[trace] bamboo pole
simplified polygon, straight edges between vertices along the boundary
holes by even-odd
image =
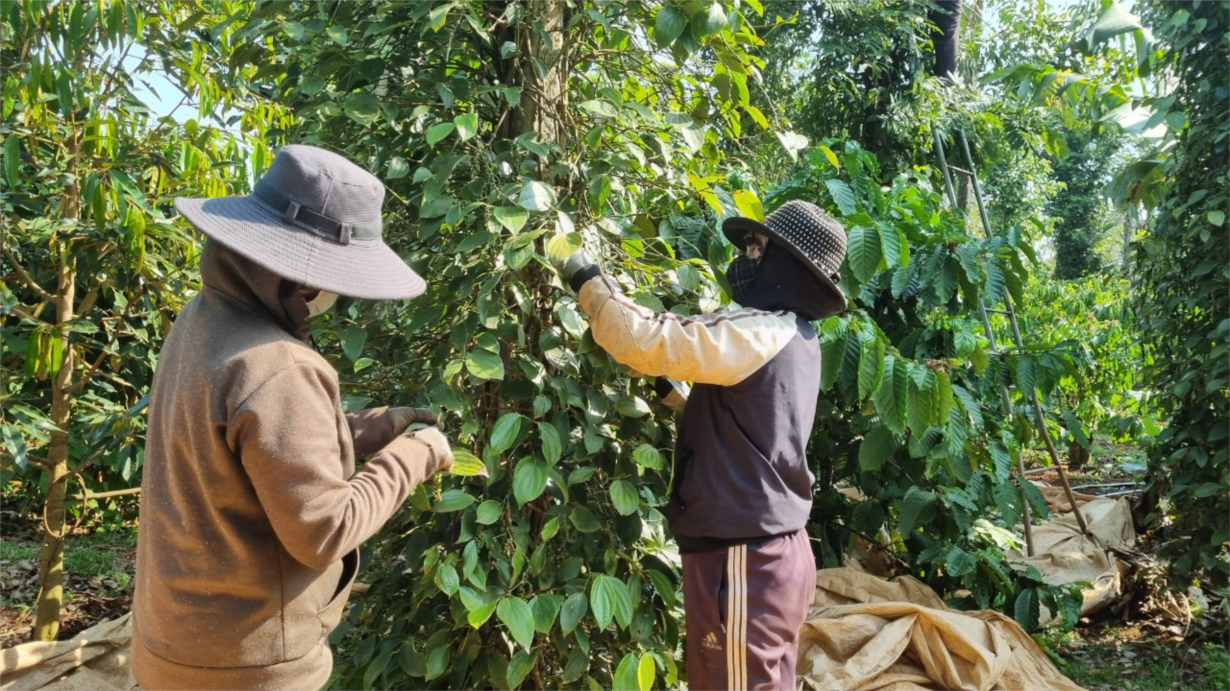
[[[1035,388],[1031,393],[1031,401],[1041,433],[1066,495],[1073,507],[1073,511],[1083,534],[1088,534],[1089,530],[1085,518],[1077,505],[1065,470],[1051,438],[1050,432],[1045,423],[1045,417]],[[979,182],[975,175],[971,175],[970,179],[985,234],[989,239],[993,235],[984,204]],[[1011,296],[1004,295],[1004,304],[1011,327],[1014,343],[1020,349],[1023,345]],[[972,172],[974,164],[963,128],[957,132],[967,165]]]
[[[1023,484],[1019,488],[1021,496],[1022,516],[1027,553],[1029,557],[1035,556],[1030,505]],[[941,166],[950,202],[956,207],[957,201],[945,154],[941,136],[937,131],[934,135],[935,147]],[[995,336],[987,315],[987,311],[980,294],[977,298],[977,306],[984,330],[992,349],[997,349]],[[999,386],[1001,402],[1007,415],[1011,416],[1015,414],[1007,386],[1000,380]],[[1023,459],[1018,453],[1017,461],[1021,484],[1025,482],[1025,471]]]

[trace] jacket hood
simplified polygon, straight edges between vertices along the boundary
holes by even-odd
[[[200,261],[200,269],[203,285],[237,300],[249,307],[264,313],[282,328],[299,340],[306,341],[310,332],[308,321],[308,309],[305,299],[299,292],[300,285],[276,274],[210,238],[205,244]]]
[[[782,249],[771,240],[767,244],[758,269],[758,275],[743,306],[766,311],[790,311],[809,321],[814,321],[831,315],[832,299],[828,290],[816,276],[810,268],[788,251]]]

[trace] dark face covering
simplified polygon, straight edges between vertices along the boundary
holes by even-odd
[[[734,301],[740,304],[744,304],[758,275],[759,261],[750,258],[743,253],[731,263],[726,272],[726,276],[731,287],[731,296]]]
[[[743,306],[768,311],[787,311],[792,312],[811,322],[833,314],[831,306],[833,302],[828,290],[805,264],[788,251],[778,246],[771,240],[767,245],[763,255],[756,267],[756,277],[749,287],[745,299],[735,299]]]
[[[308,307],[304,298],[299,291],[299,284],[287,280],[213,240],[207,240],[201,256],[200,267],[203,284],[264,312],[277,324],[300,340],[307,340],[311,328],[307,322]]]

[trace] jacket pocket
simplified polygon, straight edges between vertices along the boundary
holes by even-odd
[[[322,637],[327,636],[339,623],[351,589],[356,579],[359,561],[359,553],[357,548],[342,558],[343,569],[332,598],[324,606],[319,613]]]

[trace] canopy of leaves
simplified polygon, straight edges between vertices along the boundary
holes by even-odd
[[[284,124],[273,107],[247,111],[240,124],[246,139],[225,131],[208,114],[235,95],[216,80],[223,76],[225,53],[181,40],[197,21],[220,21],[220,15],[168,4],[150,15],[139,3],[35,2],[5,4],[0,10],[0,62],[6,67],[0,92],[3,174],[0,178],[4,257],[0,296],[5,314],[0,353],[6,375],[2,392],[5,415],[0,425],[6,462],[0,476],[6,481],[32,461],[44,464],[51,431],[52,382],[60,377],[72,406],[68,435],[73,463],[87,489],[121,489],[139,481],[146,395],[160,345],[176,312],[196,290],[197,238],[186,224],[174,222],[173,196],[214,196],[244,192],[251,174],[265,166],[271,154],[262,133]],[[136,85],[153,74],[172,74],[187,103],[197,105],[198,117],[155,117]],[[219,29],[224,46],[232,33]]]
[[[1226,487],[1230,484],[1230,387],[1230,274],[1230,237],[1225,228],[1230,207],[1226,176],[1230,173],[1230,121],[1226,117],[1227,91],[1224,68],[1230,58],[1230,20],[1223,8],[1208,4],[1181,6],[1160,2],[1148,6],[1158,33],[1170,47],[1164,68],[1172,70],[1179,83],[1172,97],[1176,113],[1185,124],[1178,132],[1175,151],[1163,164],[1162,175],[1169,183],[1152,230],[1137,247],[1138,277],[1137,307],[1143,338],[1155,360],[1146,372],[1150,386],[1156,390],[1165,427],[1149,454],[1154,481],[1175,511],[1169,530],[1181,538],[1173,546],[1174,567],[1183,580],[1201,574],[1224,586],[1230,579],[1230,564],[1224,557],[1230,529],[1225,520],[1230,508]]]

